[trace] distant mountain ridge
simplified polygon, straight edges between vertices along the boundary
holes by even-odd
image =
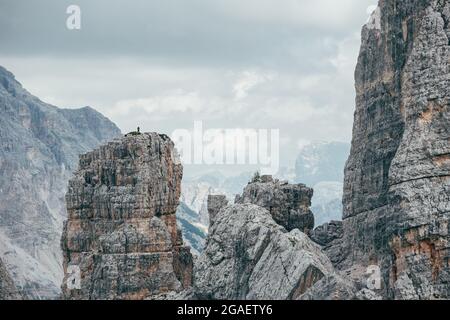
[[[199,213],[194,211],[187,205],[183,202],[180,202],[176,212],[177,218],[177,222],[182,232],[183,238],[186,244],[191,247],[191,252],[196,255],[200,254],[204,247],[207,235],[207,226],[201,223]]]
[[[78,109],[61,109],[41,101],[24,89],[11,72],[0,66],[0,254],[17,287],[29,298],[54,298],[59,294],[62,275],[60,241],[63,221],[66,215],[64,200],[68,179],[76,168],[79,154],[89,151],[103,142],[109,141],[121,135],[120,129],[108,119],[90,107]]]
[[[344,169],[346,161],[350,153],[350,144],[343,142],[314,142],[307,145],[301,149],[297,158],[295,168],[297,181],[305,184],[311,187],[320,182],[327,181],[336,181],[343,182],[344,178]]]
[[[317,226],[330,221],[342,219],[342,201],[345,163],[350,153],[350,144],[342,142],[312,142],[301,149],[297,158],[295,169],[297,183],[304,183],[314,189],[314,195],[312,201],[312,210],[315,216]]]

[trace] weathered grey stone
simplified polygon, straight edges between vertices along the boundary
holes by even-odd
[[[206,247],[195,266],[194,279],[195,294],[201,299],[295,299],[299,297],[324,276],[333,272],[331,262],[321,251],[319,246],[314,243],[303,233],[296,229],[289,232],[274,221],[268,210],[252,204],[238,204],[231,206],[227,206],[219,212],[209,234]]]
[[[158,295],[154,296],[151,297],[151,300],[168,300],[172,301],[183,300],[197,300],[197,298],[192,287],[191,287],[179,292],[171,291],[166,293],[162,293]]]
[[[347,275],[338,271],[333,273],[332,273],[323,278],[306,291],[303,295],[299,297],[299,300],[382,300],[382,297],[374,291],[367,288],[366,285],[359,281],[355,281]]]
[[[102,146],[80,157],[79,168],[70,182],[66,199],[69,218],[65,225],[62,241],[65,277],[62,287],[64,298],[71,299],[147,299],[153,296],[173,291],[177,292],[191,286],[193,262],[189,249],[184,247],[180,231],[177,226],[175,213],[179,202],[182,173],[182,166],[173,144],[167,136],[154,133],[130,135]],[[71,276],[67,271],[69,267],[77,266],[81,272],[81,285],[79,289],[68,286]]]
[[[322,246],[326,246],[335,241],[343,237],[343,225],[342,221],[332,221],[316,228],[311,232],[310,236],[312,240]]]
[[[433,299],[450,297],[449,233],[450,201],[450,122],[449,100],[450,96],[450,47],[449,37],[450,5],[449,1],[425,0],[393,0],[379,2],[379,7],[363,30],[361,51],[356,71],[356,108],[351,155],[346,165],[344,195],[344,237],[340,246],[345,258],[335,264],[342,270],[358,265],[363,268],[372,265],[381,267],[382,287],[379,292],[384,298],[401,299]]]
[[[353,300],[357,299],[356,295],[357,291],[356,287],[353,282],[349,279],[341,276],[335,273],[332,273],[327,275],[321,279],[304,293],[304,294],[299,297],[299,300]]]
[[[18,300],[23,299],[21,295],[18,291],[13,282],[1,259],[0,260],[0,300]]]
[[[260,177],[261,182],[264,183],[270,183],[274,182],[273,177],[270,175],[264,175]]]
[[[356,293],[355,298],[357,300],[369,300],[374,301],[379,300],[383,300],[382,296],[381,296],[372,290],[365,288]]]
[[[313,190],[302,184],[294,184],[282,183],[278,181],[265,177],[258,182],[250,182],[244,189],[242,196],[236,197],[235,203],[240,204],[251,203],[267,209],[277,223],[283,226],[289,231],[296,228],[303,232],[307,233],[314,228],[314,216],[310,209]]]
[[[344,234],[343,225],[342,221],[332,221],[314,229],[310,234],[311,239],[315,242],[322,246],[322,249],[327,255],[331,261],[335,266],[339,266],[342,262],[348,255],[348,246],[344,245]]]
[[[214,223],[215,219],[215,218],[220,210],[228,205],[228,201],[225,195],[209,195],[207,201],[207,207],[209,216],[209,220],[210,226]]]

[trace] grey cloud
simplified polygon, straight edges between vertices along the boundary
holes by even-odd
[[[374,0],[344,0],[340,1],[322,0],[243,0],[168,0],[162,1],[150,0],[118,1],[96,0],[61,1],[43,0],[38,1],[2,0],[0,4],[0,36],[3,54],[38,54],[55,56],[64,55],[70,57],[111,56],[136,56],[174,64],[196,63],[201,65],[212,64],[230,66],[251,64],[278,67],[282,65],[308,67],[315,64],[314,58],[329,54],[322,44],[324,37],[342,38],[351,30],[358,29],[363,22],[366,8]],[[70,31],[65,28],[66,7],[73,3],[80,5],[82,12],[82,31]]]
[[[220,128],[246,127],[255,128],[280,128],[283,141],[282,150],[283,165],[292,164],[300,141],[319,140],[335,140],[346,141],[350,140],[354,103],[353,70],[358,50],[360,28],[367,18],[366,9],[377,0],[145,0],[123,1],[89,0],[51,1],[0,0],[0,63],[12,71],[28,90],[45,100],[61,107],[92,106],[111,118],[124,131],[132,130],[139,124],[143,130],[171,133],[176,128],[191,128],[194,120],[203,120],[207,127]],[[65,27],[66,9],[69,4],[79,4],[82,10],[82,31],[68,31]],[[258,76],[270,75],[267,79],[252,85],[240,84],[241,76],[247,72],[255,72]]]

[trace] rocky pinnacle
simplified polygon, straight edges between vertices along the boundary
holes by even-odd
[[[70,181],[66,200],[69,217],[65,225],[62,240],[65,277],[62,287],[64,299],[148,299],[156,295],[180,291],[191,286],[193,261],[188,247],[184,246],[180,231],[177,227],[175,212],[179,203],[182,166],[173,144],[167,136],[154,133],[130,135],[102,146],[94,151],[81,156],[78,170]]]
[[[271,214],[274,220],[288,230],[298,229],[303,232],[307,233],[314,228],[314,216],[310,209],[313,193],[313,189],[309,188],[302,184],[290,184],[286,182],[281,182],[272,178],[272,176],[262,176],[259,181],[253,181],[245,187],[242,196],[236,196],[236,203],[240,204],[251,203],[267,209]]]

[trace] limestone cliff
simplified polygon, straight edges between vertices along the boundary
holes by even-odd
[[[342,269],[362,269],[373,265],[381,267],[382,281],[380,291],[385,298],[416,299],[450,298],[449,240],[450,194],[450,113],[449,109],[450,87],[450,5],[449,1],[427,0],[382,0],[362,32],[362,44],[356,71],[356,107],[351,154],[348,160],[345,171],[343,240],[339,240],[341,256],[335,264]]]
[[[62,287],[64,298],[73,299],[147,299],[153,296],[173,291],[177,292],[191,286],[193,263],[189,248],[184,246],[180,231],[177,227],[175,212],[179,203],[182,166],[173,144],[167,136],[153,133],[131,135],[104,145],[93,151],[81,156],[78,170],[69,184],[69,189],[66,198],[69,218],[65,225],[62,240],[65,276]]]

